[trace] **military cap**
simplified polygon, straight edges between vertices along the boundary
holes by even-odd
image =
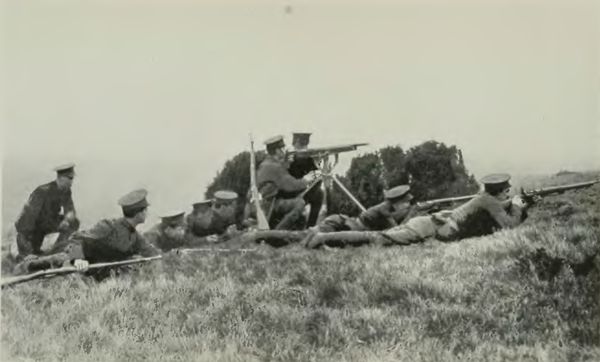
[[[170,225],[179,225],[183,223],[184,219],[184,211],[176,210],[172,211],[170,211],[161,213],[160,217],[163,224]]]
[[[384,190],[384,197],[389,200],[397,199],[402,197],[406,195],[410,190],[410,186],[408,185],[401,185],[394,187],[387,190]]]
[[[204,200],[193,203],[192,205],[194,209],[208,208],[212,205],[213,201],[212,199],[207,199],[209,200]]]
[[[508,184],[508,183],[510,179],[510,175],[503,173],[498,173],[496,174],[490,174],[483,177],[480,181],[485,185],[497,185]]]
[[[280,135],[269,138],[264,143],[266,146],[267,151],[271,151],[280,148],[284,148],[285,146],[284,139],[283,141],[283,136]]]
[[[215,201],[226,202],[230,202],[235,200],[238,198],[238,194],[236,192],[225,190],[219,190],[214,193]]]
[[[54,169],[59,177],[60,176],[73,176],[75,175],[74,168],[75,164],[73,163],[67,163],[55,167]]]
[[[293,133],[293,139],[292,144],[297,146],[304,147],[308,146],[310,139],[311,133]]]
[[[125,210],[131,210],[144,208],[150,205],[146,199],[147,194],[148,194],[147,190],[143,189],[137,189],[123,196],[118,200],[118,204]]]

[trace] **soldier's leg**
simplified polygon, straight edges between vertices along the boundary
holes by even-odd
[[[274,213],[276,213],[283,216],[281,220],[275,227],[275,229],[280,230],[294,230],[299,229],[298,226],[300,222],[304,223],[303,211],[305,204],[303,199],[299,198],[292,199],[279,199],[275,201],[274,209]]]
[[[341,214],[334,214],[326,217],[317,227],[317,231],[326,233],[330,232],[343,231],[351,230],[346,222],[346,217]]]
[[[33,233],[29,234],[17,233],[17,244],[19,255],[18,259],[22,259],[28,255],[37,255],[41,254],[41,248],[43,241],[45,235],[41,233]]]
[[[319,213],[322,207],[324,199],[324,194],[320,186],[321,185],[316,185],[309,191],[308,191],[304,197],[305,202],[310,205],[310,210],[307,222],[307,227],[311,227],[315,225],[318,219]]]
[[[411,219],[406,223],[387,230],[381,233],[382,237],[379,241],[384,245],[406,245],[414,243],[421,242],[430,237],[435,237],[438,226],[433,220],[431,216],[419,216]]]

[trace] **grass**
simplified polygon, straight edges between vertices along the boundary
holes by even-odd
[[[448,244],[431,240],[417,246],[383,248],[369,247],[325,250],[304,250],[298,246],[276,249],[261,247],[257,253],[235,254],[192,254],[180,257],[170,256],[160,262],[145,266],[118,278],[110,278],[100,283],[78,275],[42,280],[16,286],[2,291],[2,360],[129,361],[145,360],[178,361],[332,361],[432,361],[499,361],[510,360],[549,361],[600,360],[600,257],[594,257],[600,248],[600,184],[591,188],[545,199],[532,210],[529,220],[517,229]]]

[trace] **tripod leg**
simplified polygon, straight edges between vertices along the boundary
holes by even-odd
[[[361,211],[366,211],[366,209],[351,193],[339,180],[336,175],[330,175],[333,180],[352,201],[358,206]]]

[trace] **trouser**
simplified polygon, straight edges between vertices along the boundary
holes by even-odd
[[[271,229],[282,230],[302,230],[305,226],[305,220],[303,214],[305,203],[303,199],[299,198],[294,198],[290,199],[276,199],[272,201],[270,213],[269,222]]]
[[[332,247],[354,246],[358,246],[366,244],[375,244],[383,246],[402,245],[407,245],[422,242],[426,239],[431,237],[435,237],[441,240],[452,240],[445,235],[450,235],[449,224],[432,216],[427,215],[413,218],[404,224],[395,227],[382,232],[349,231],[325,232],[310,235],[303,241],[303,245],[309,248],[317,248],[324,245]]]
[[[312,187],[304,196],[304,200],[306,204],[310,205],[310,209],[308,218],[307,223],[307,227],[312,227],[317,223],[318,217],[324,201],[324,193],[320,186],[322,185],[319,184]]]
[[[321,222],[319,224],[317,228],[319,232],[330,233],[328,232],[351,231],[364,231],[365,227],[359,219],[350,217],[346,215],[342,214],[333,214],[328,216]]]
[[[17,232],[17,244],[19,255],[17,259],[20,260],[28,255],[42,255],[41,247],[42,247],[45,236],[51,233],[58,232],[60,234],[48,254],[54,254],[62,251],[68,244],[70,235],[79,229],[79,219],[75,219],[73,222],[69,223],[68,228],[59,231],[57,227],[51,230],[37,230],[27,233]]]

